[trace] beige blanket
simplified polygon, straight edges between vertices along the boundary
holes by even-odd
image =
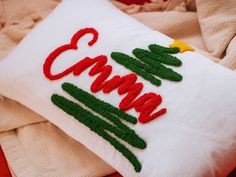
[[[43,176],[62,177],[66,176],[75,177],[98,176],[103,176],[115,172],[112,168],[96,156],[89,151],[82,145],[66,135],[62,131],[42,117],[23,106],[7,98],[0,97],[0,143],[6,155],[9,165],[14,176],[20,177]],[[118,7],[138,20],[153,29],[161,32],[175,39],[181,40],[199,48],[204,54],[209,56],[215,61],[224,66],[236,71],[236,4],[236,0],[196,0],[196,4],[193,0],[183,0],[169,1],[153,0],[153,3],[140,6],[135,5],[127,6],[115,2]],[[60,1],[57,0],[0,0],[0,59],[7,55],[32,28],[52,11]]]

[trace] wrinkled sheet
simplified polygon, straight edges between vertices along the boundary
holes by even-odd
[[[4,151],[10,167],[13,176],[54,176],[58,177],[63,176],[103,176],[114,172],[114,169],[88,150],[82,145],[66,135],[62,131],[42,117],[16,102],[7,98],[0,96],[0,143]],[[236,14],[236,1],[228,0],[195,0],[182,0],[170,1],[152,0],[151,4],[127,6],[116,2],[112,2],[123,11],[132,16],[152,29],[159,31],[175,39],[187,42],[216,62],[228,68],[236,71]],[[4,58],[24,37],[28,33],[57,6],[60,0],[24,0],[20,1],[14,0],[0,0],[0,60]]]

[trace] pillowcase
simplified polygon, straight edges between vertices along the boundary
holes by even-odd
[[[0,93],[23,104],[52,122],[70,136],[80,142],[112,166],[124,176],[157,177],[173,177],[226,176],[236,165],[236,126],[236,77],[235,73],[216,64],[200,54],[191,46],[172,39],[158,32],[153,31],[124,14],[107,1],[93,0],[68,0],[62,2],[51,15],[34,29],[18,46],[13,52],[0,63]]]

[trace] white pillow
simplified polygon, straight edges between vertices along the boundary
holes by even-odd
[[[56,125],[69,135],[83,144],[125,176],[159,177],[173,177],[226,176],[236,165],[236,107],[236,77],[235,73],[216,64],[192,49],[158,32],[154,32],[118,10],[106,0],[66,0],[61,3],[52,14],[32,31],[18,46],[13,52],[0,63],[0,93],[23,104],[44,117]],[[110,82],[103,86],[103,92],[98,83],[91,86],[98,77],[101,70],[95,71],[94,66],[82,72],[85,66],[96,60],[104,61],[107,78]],[[169,59],[177,66],[161,65],[155,58],[165,62]],[[181,48],[167,49],[153,45],[148,49],[149,44],[154,44]],[[177,53],[179,49],[190,49],[182,53],[172,54],[167,52]],[[135,48],[148,50],[149,54],[136,50],[132,53]],[[124,85],[124,77],[118,77],[127,75],[129,84]],[[128,91],[132,92],[130,99],[124,99]],[[112,119],[116,126],[111,126],[111,122],[106,119]],[[132,102],[132,97],[136,94],[136,102]],[[140,67],[133,67],[134,61]],[[129,123],[121,118],[129,120],[134,123]],[[111,52],[122,52],[124,55]],[[158,54],[150,54],[149,50]],[[137,77],[136,84],[132,83]],[[123,84],[124,87],[115,88]],[[124,111],[118,111],[120,107]],[[140,121],[136,124],[136,118]],[[154,59],[149,59],[153,55]],[[148,64],[143,63],[153,61]],[[158,50],[154,51],[155,46]]]

